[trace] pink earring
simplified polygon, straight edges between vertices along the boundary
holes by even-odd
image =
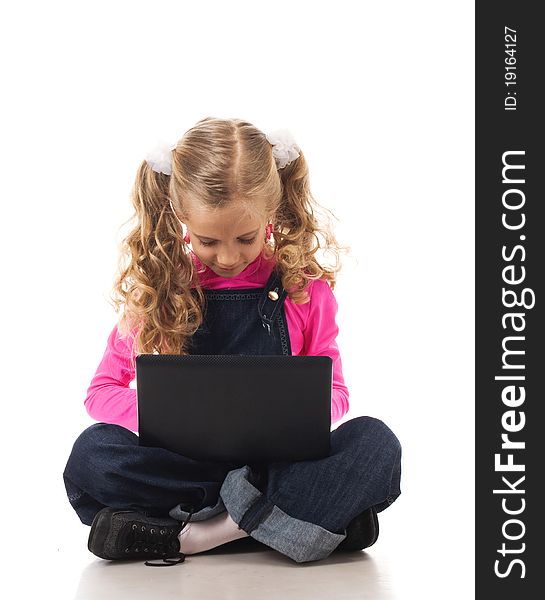
[[[269,240],[271,236],[272,228],[273,227],[271,223],[269,223],[266,228],[266,241],[270,241]]]
[[[185,243],[189,243],[190,242],[190,238],[189,233],[187,230],[186,233],[183,239],[184,239]]]

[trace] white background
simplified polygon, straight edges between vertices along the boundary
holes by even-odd
[[[339,306],[339,344],[352,407],[346,418],[367,414],[383,419],[400,438],[403,448],[402,497],[383,515],[391,546],[414,539],[418,552],[407,553],[405,570],[419,580],[420,598],[436,597],[439,582],[449,583],[441,598],[469,598],[473,591],[474,217],[474,3],[421,1],[363,2],[214,1],[22,2],[0,9],[0,47],[2,58],[1,143],[3,248],[2,447],[4,546],[10,563],[26,558],[47,565],[47,557],[80,551],[87,532],[67,503],[61,475],[74,439],[92,422],[82,403],[117,316],[107,300],[117,265],[118,228],[132,213],[129,195],[138,164],[158,138],[176,139],[204,116],[245,118],[264,131],[289,128],[307,156],[313,195],[338,217],[337,237],[352,249],[335,291]],[[66,597],[78,575],[67,568]],[[26,581],[26,585],[44,586],[39,576]]]

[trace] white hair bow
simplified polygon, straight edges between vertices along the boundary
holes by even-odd
[[[266,135],[266,138],[273,147],[272,152],[276,162],[277,169],[281,169],[290,164],[294,160],[300,156],[300,150],[292,134],[287,129],[280,129]]]
[[[148,154],[145,159],[149,166],[156,172],[171,175],[172,171],[172,150],[176,147],[176,143],[172,144],[164,141],[160,141],[156,145]]]

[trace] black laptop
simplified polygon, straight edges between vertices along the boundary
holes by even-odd
[[[141,354],[136,357],[136,383],[140,445],[161,447],[196,460],[244,463],[309,460],[324,458],[330,454],[332,360],[329,356],[257,355],[201,355]]]

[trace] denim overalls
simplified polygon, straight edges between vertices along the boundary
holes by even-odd
[[[314,561],[327,557],[346,536],[346,528],[352,519],[373,505],[378,513],[389,506],[400,494],[400,444],[393,432],[380,420],[363,416],[348,420],[331,432],[331,456],[319,460],[292,462],[274,462],[259,466],[196,461],[163,449],[139,446],[137,434],[115,424],[97,423],[84,430],[75,442],[64,472],[64,480],[69,500],[82,522],[90,526],[96,513],[106,506],[137,510],[152,516],[168,516],[184,521],[192,511],[192,521],[205,520],[227,510],[233,520],[253,538],[298,562]],[[287,294],[274,270],[264,288],[204,290],[206,300],[203,323],[192,339],[190,354],[292,354],[284,307]]]

